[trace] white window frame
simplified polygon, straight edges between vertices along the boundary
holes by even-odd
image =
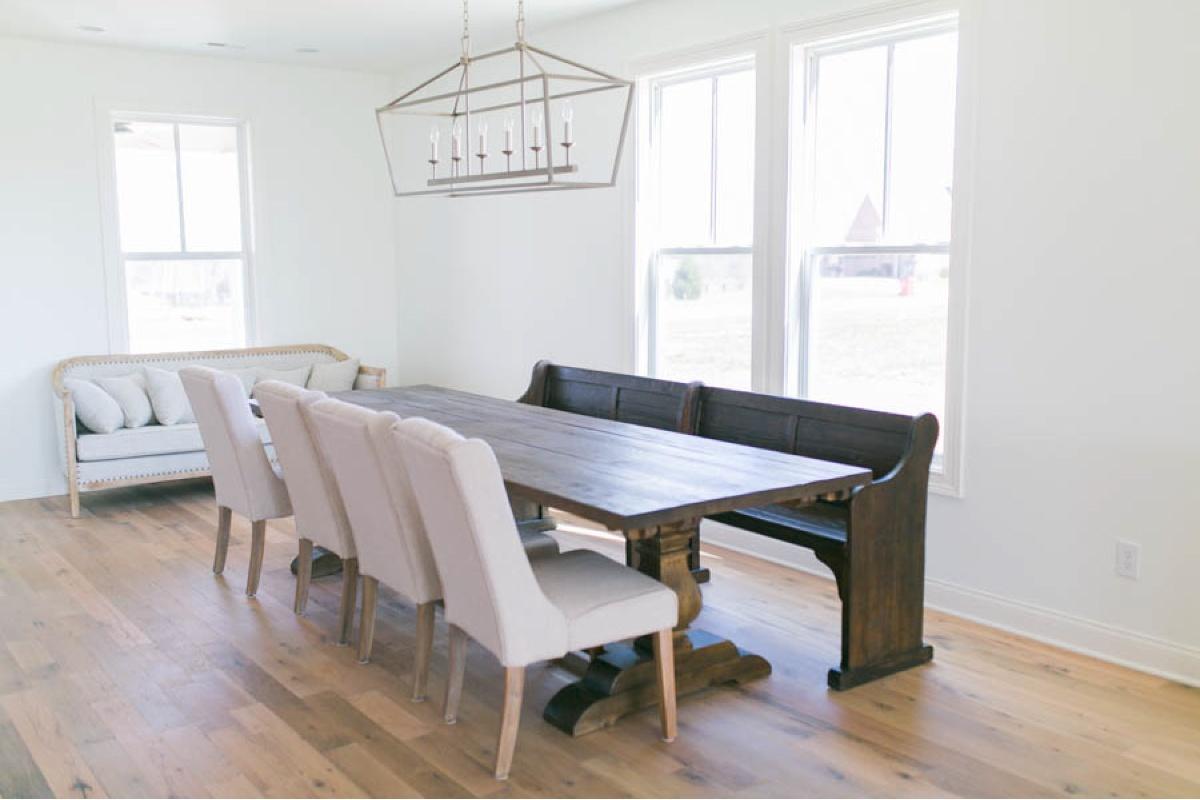
[[[254,288],[254,234],[249,147],[249,122],[235,116],[126,110],[123,105],[97,104],[97,130],[106,281],[109,353],[128,352],[130,347],[125,263],[131,261],[240,260],[242,265],[244,347],[257,345],[256,308]],[[153,252],[145,251],[125,252],[121,246],[117,184],[114,126],[118,122],[149,122],[179,125],[208,125],[234,128],[237,133],[240,202],[241,206],[241,251],[187,252],[178,146],[178,127],[175,128],[177,185],[180,220],[180,251]]]
[[[890,28],[915,27],[957,16],[959,47],[955,125],[954,192],[952,197],[945,414],[940,421],[943,452],[941,470],[931,472],[930,492],[961,498],[965,487],[963,466],[966,329],[975,130],[974,91],[974,46],[978,38],[975,14],[969,3],[960,8],[958,0],[897,0],[891,3],[777,27],[628,64],[626,71],[638,78],[635,177],[624,194],[627,246],[634,268],[626,270],[628,307],[626,331],[630,331],[630,361],[639,374],[649,374],[655,289],[651,260],[654,252],[653,185],[654,165],[647,162],[650,103],[649,81],[664,75],[753,55],[756,74],[755,184],[754,197],[752,383],[753,391],[795,395],[799,360],[802,356],[798,311],[806,306],[804,271],[792,256],[800,243],[789,240],[792,169],[803,164],[792,151],[792,130],[803,131],[802,109],[792,108],[793,58],[798,49],[844,37],[851,39]]]

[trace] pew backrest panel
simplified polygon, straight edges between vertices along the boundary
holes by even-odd
[[[535,367],[529,388],[521,398],[522,402],[598,418],[610,419],[659,429],[693,433],[700,388],[700,383],[688,384],[625,374],[563,366],[541,361]]]
[[[727,389],[704,387],[701,391],[699,420],[696,431],[700,436],[868,468],[877,480],[891,472],[904,458],[909,449],[916,418],[902,415]]]

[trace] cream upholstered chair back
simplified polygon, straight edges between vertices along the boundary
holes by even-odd
[[[293,504],[297,533],[345,559],[356,557],[356,545],[341,494],[332,472],[316,444],[309,413],[314,404],[327,398],[323,392],[306,389],[279,381],[270,380],[255,384],[255,394],[263,413]]]
[[[179,376],[193,410],[209,460],[218,505],[229,508],[252,520],[270,519],[290,515],[291,507],[286,487],[276,474],[267,456],[249,407],[241,381],[235,376],[208,367],[190,366],[179,369]]]
[[[522,666],[544,659],[560,657],[567,651],[567,627],[565,617],[543,594],[531,568],[514,521],[499,467],[491,448],[479,439],[465,439],[450,429],[419,417],[397,422],[393,429],[394,441],[406,464],[444,589],[446,622],[458,627],[495,654],[505,666]]]
[[[360,572],[399,591],[418,604],[441,599],[442,589],[435,563],[406,470],[391,440],[390,429],[400,419],[391,412],[379,412],[333,399],[324,399],[309,407],[317,442],[340,488],[357,544]]]

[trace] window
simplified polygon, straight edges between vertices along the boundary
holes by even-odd
[[[653,79],[648,85],[650,96],[646,196],[651,208],[645,237],[650,240],[648,293],[649,325],[647,364],[649,374],[681,381],[701,380],[716,385],[750,389],[751,381],[755,128],[755,73],[752,61],[745,60]]]
[[[918,0],[912,4],[783,28],[641,63],[638,117],[634,289],[630,297],[637,369],[645,374],[909,414],[933,412],[941,424],[930,487],[954,495],[959,494],[964,307],[960,296],[967,250],[964,232],[951,233],[951,200],[961,215],[969,188],[954,176],[970,156],[956,153],[956,119],[972,112],[957,109],[958,16],[949,0]]]
[[[797,47],[792,105],[803,124],[793,127],[792,228],[790,233],[801,291],[794,317],[797,342],[794,389],[813,400],[914,414],[929,411],[945,420],[950,271],[950,223],[954,138],[957,36],[953,20]],[[940,441],[934,467],[939,468],[943,449]]]
[[[235,122],[178,121],[117,115],[112,124],[115,165],[115,190],[127,345],[130,352],[143,352],[241,347],[247,343],[247,276],[250,263],[247,194],[243,128]]]

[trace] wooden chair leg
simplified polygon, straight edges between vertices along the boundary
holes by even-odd
[[[340,647],[348,645],[352,634],[353,626],[353,617],[357,598],[358,568],[357,558],[348,558],[342,560],[343,568],[343,580],[340,607],[340,627],[338,643]]]
[[[225,565],[230,536],[232,510],[227,507],[218,507],[218,516],[217,535],[213,566],[213,572],[218,575],[222,574]]]
[[[362,606],[360,616],[360,626],[358,648],[358,657],[359,663],[365,664],[369,662],[373,644],[377,604],[378,579],[368,576],[363,576]]]
[[[499,780],[507,780],[513,759],[518,731],[523,694],[525,671],[525,667],[505,667],[505,692],[502,710],[499,738],[497,746],[494,777]]]
[[[306,609],[312,572],[312,561],[313,543],[311,539],[301,538],[299,542],[299,547],[297,559],[296,587],[294,605],[294,614],[303,615]]]
[[[69,478],[70,482],[69,491],[69,499],[70,513],[72,518],[79,518],[81,514],[80,493],[78,486],[75,482]]]
[[[465,671],[468,645],[468,635],[455,625],[449,625],[449,662],[444,707],[444,721],[449,724],[455,724],[460,701]]]
[[[664,741],[672,742],[677,736],[676,686],[675,679],[673,630],[665,629],[654,634],[653,641],[654,656],[657,668],[657,678],[661,727]]]
[[[263,564],[265,545],[266,520],[252,521],[252,538],[250,560],[247,578],[246,593],[247,597],[255,597],[259,586]]]
[[[414,665],[413,692],[412,698],[413,702],[423,702],[426,697],[430,659],[432,650],[435,624],[435,602],[428,602],[417,605],[416,647]]]

